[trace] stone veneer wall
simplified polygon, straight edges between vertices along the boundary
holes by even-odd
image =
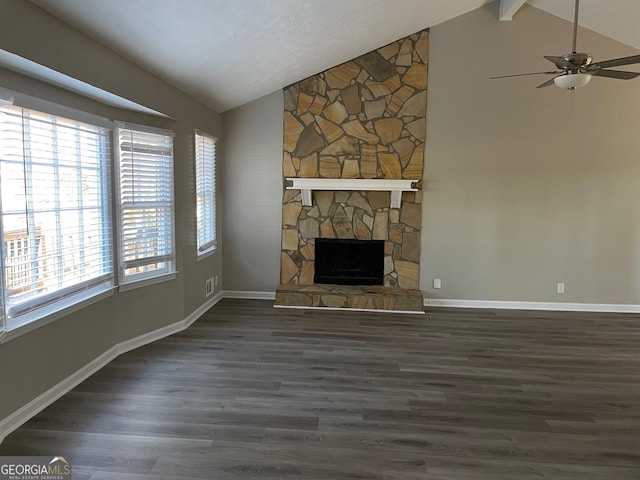
[[[422,31],[290,86],[284,89],[284,146],[283,177],[324,178],[380,178],[417,180],[418,192],[404,192],[400,209],[391,209],[389,192],[369,192],[323,191],[313,192],[313,206],[302,206],[300,190],[285,190],[283,197],[283,222],[281,264],[281,282],[289,291],[293,285],[312,285],[314,269],[314,242],[317,237],[334,238],[385,239],[384,286],[393,289],[419,289],[419,270],[423,159],[426,124],[427,50],[428,31]]]

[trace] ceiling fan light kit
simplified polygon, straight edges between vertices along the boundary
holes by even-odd
[[[571,90],[584,86],[590,81],[592,76],[598,76],[608,78],[627,80],[640,76],[640,72],[633,72],[607,69],[607,68],[627,65],[640,64],[640,55],[636,55],[597,62],[593,62],[591,54],[585,53],[576,53],[576,46],[579,4],[579,0],[575,0],[575,5],[573,29],[573,48],[572,53],[559,56],[548,56],[544,57],[555,65],[558,70],[491,77],[492,79],[536,75],[555,75],[553,78],[542,83],[536,88],[541,88],[554,84],[559,87]]]
[[[569,74],[557,76],[553,80],[556,86],[567,89],[573,90],[577,88],[585,86],[591,80],[592,74],[587,74],[578,73],[574,74]]]

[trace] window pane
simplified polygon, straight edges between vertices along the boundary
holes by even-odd
[[[154,132],[142,131],[132,127],[120,126],[117,135],[119,146],[119,187],[121,243],[120,248],[120,267],[122,284],[165,274],[174,271],[174,210],[173,187],[173,136],[171,132],[160,131]]]
[[[195,157],[196,163],[196,209],[197,231],[197,250],[199,255],[215,248],[216,244],[216,184],[215,180],[216,142],[214,138],[202,134],[196,133],[195,138],[196,153]]]
[[[111,285],[113,276],[109,167],[110,155],[109,133],[106,129],[52,115],[12,106],[0,107],[0,189],[2,193],[2,221],[6,296],[5,305],[11,319],[100,284]]]

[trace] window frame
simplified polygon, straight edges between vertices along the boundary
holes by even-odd
[[[176,253],[175,188],[175,132],[168,130],[126,122],[115,121],[113,133],[114,170],[115,198],[114,198],[116,218],[115,225],[116,234],[114,236],[118,240],[114,242],[116,250],[117,266],[118,291],[123,291],[155,284],[174,279],[177,273],[176,264]],[[155,270],[126,275],[124,257],[125,234],[123,220],[124,211],[122,203],[122,175],[120,130],[128,130],[171,137],[171,185],[170,189],[171,195],[170,215],[171,223],[170,232],[171,238],[169,243],[171,251],[167,264],[164,268]]]
[[[0,106],[13,105],[19,108],[87,124],[104,129],[105,156],[101,158],[100,178],[103,182],[101,189],[106,204],[100,210],[100,215],[108,220],[106,226],[110,240],[107,247],[110,257],[110,271],[71,286],[35,297],[15,307],[16,315],[9,319],[9,307],[5,290],[6,282],[6,250],[3,221],[0,221],[0,235],[4,239],[0,245],[1,256],[0,261],[0,344],[34,330],[112,295],[116,287],[114,246],[115,242],[115,233],[113,221],[114,203],[113,188],[113,122],[90,113],[24,94],[0,88],[1,95],[11,99],[0,102]],[[0,200],[0,216],[4,216],[4,211]],[[7,91],[12,95],[7,97]]]
[[[217,160],[217,146],[218,138],[200,130],[195,130],[194,135],[194,175],[195,207],[196,219],[195,223],[196,249],[196,255],[198,260],[206,257],[216,252],[218,247],[217,216],[217,178],[216,174]],[[213,153],[212,166],[210,170],[203,167],[203,175],[213,175],[213,189],[211,211],[211,217],[207,219],[209,223],[213,238],[202,244],[200,242],[200,208],[199,200],[201,196],[204,197],[206,193],[201,194],[200,189],[202,181],[199,175],[200,170],[199,165],[199,136],[203,141],[210,140],[213,144]]]
[[[173,130],[157,128],[128,122],[111,120],[92,113],[2,87],[0,85],[0,106],[11,105],[88,124],[106,129],[105,143],[108,148],[101,171],[106,173],[102,191],[107,193],[102,200],[109,205],[100,211],[105,218],[109,218],[109,225],[105,226],[110,238],[107,248],[111,256],[108,276],[110,281],[108,285],[91,278],[85,288],[71,295],[62,295],[51,302],[45,301],[43,306],[18,314],[15,318],[9,318],[7,313],[9,309],[5,290],[7,272],[5,271],[4,244],[0,244],[0,311],[0,344],[4,343],[90,306],[114,295],[118,292],[175,279],[177,275],[176,225],[175,162],[175,134]],[[122,249],[121,228],[119,221],[121,217],[120,202],[120,166],[118,126],[125,126],[139,131],[170,136],[170,189],[171,193],[170,210],[171,223],[169,230],[171,234],[169,268],[165,273],[145,275],[145,278],[136,277],[125,282],[120,278],[120,253]],[[0,220],[0,237],[5,234]],[[3,212],[0,196],[0,216]]]

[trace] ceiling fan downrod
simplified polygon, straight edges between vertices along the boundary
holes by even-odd
[[[577,39],[578,16],[579,8],[579,0],[575,0],[574,19],[573,40],[572,49],[572,53],[577,53],[576,49]]]

